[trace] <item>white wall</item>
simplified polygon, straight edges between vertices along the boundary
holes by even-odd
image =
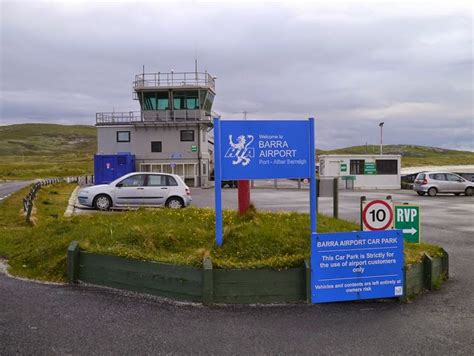
[[[346,181],[341,178],[344,176],[355,176],[354,189],[400,189],[401,185],[401,178],[400,174],[401,162],[401,155],[322,155],[319,157],[320,171],[320,177],[322,178],[339,177],[339,185],[340,189],[345,189],[346,185]],[[350,173],[350,160],[365,160],[366,163],[374,163],[379,159],[397,160],[398,169],[398,173],[394,175],[376,174],[360,174],[356,175]],[[347,167],[346,171],[341,171],[341,167],[344,163]]]

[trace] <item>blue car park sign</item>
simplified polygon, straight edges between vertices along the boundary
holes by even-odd
[[[311,239],[311,299],[313,303],[323,303],[328,302],[380,298],[399,297],[403,295],[404,277],[403,232],[399,230],[384,230],[382,231],[365,231],[341,233],[312,234]]]
[[[216,220],[216,245],[221,246],[223,242],[222,227],[221,180],[230,180],[269,179],[290,178],[310,178],[310,202],[311,232],[316,232],[316,197],[315,162],[315,132],[314,119],[300,120],[222,120],[215,117],[214,122],[215,168],[215,198]]]

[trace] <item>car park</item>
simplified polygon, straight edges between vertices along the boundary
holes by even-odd
[[[457,174],[446,172],[422,172],[424,173],[419,173],[414,182],[413,190],[416,191],[418,195],[422,196],[426,194],[430,196],[435,196],[439,193],[452,193],[456,195],[459,195],[463,193],[468,196],[472,196],[474,192],[474,183],[467,180]]]
[[[81,205],[92,207],[101,210],[108,210],[112,208],[134,207],[147,206],[164,206],[170,208],[182,208],[188,206],[192,201],[190,189],[178,175],[161,173],[135,172],[124,175],[108,184],[104,184],[87,187],[80,190],[78,194],[78,200]]]

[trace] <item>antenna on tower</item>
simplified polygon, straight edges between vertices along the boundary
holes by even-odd
[[[195,74],[196,84],[198,80],[198,63],[197,56],[196,54],[195,61]]]

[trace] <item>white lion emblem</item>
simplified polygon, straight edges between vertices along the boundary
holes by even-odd
[[[238,136],[237,143],[234,143],[233,140],[232,135],[229,135],[229,145],[231,146],[225,156],[235,158],[232,162],[233,166],[241,163],[244,167],[250,163],[250,158],[253,157],[253,149],[249,149],[249,145],[254,141],[254,136],[250,135],[242,135]]]

